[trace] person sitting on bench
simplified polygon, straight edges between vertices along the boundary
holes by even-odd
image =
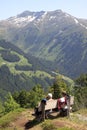
[[[43,102],[46,106],[47,102],[48,102],[54,99],[52,99],[52,94],[50,93],[48,93],[47,97],[41,100],[41,101],[37,107],[35,109],[35,113],[36,117],[39,117],[42,113],[41,109],[42,105]],[[51,109],[46,111],[45,112],[45,116],[47,119],[48,117],[47,118],[48,115],[52,110],[53,109]]]
[[[69,96],[64,90],[62,93],[62,97],[58,99],[58,109],[60,113],[59,115],[62,116],[67,116],[67,111],[68,107],[67,106],[67,101],[69,100]]]

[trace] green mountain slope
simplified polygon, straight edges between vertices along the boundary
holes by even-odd
[[[18,91],[22,89],[30,90],[31,88],[37,84],[41,84],[45,89],[50,85],[52,84],[53,77],[50,74],[43,70],[40,69],[43,67],[40,67],[40,63],[38,64],[39,66],[35,68],[33,64],[36,64],[36,67],[38,61],[34,63],[34,61],[32,60],[33,62],[29,62],[29,57],[27,58],[25,54],[18,48],[10,43],[3,40],[1,40],[0,43],[0,89],[7,91],[9,91],[13,92],[17,90]]]

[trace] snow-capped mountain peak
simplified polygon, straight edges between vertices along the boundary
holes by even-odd
[[[67,13],[62,11],[63,10],[57,10],[53,11],[47,11],[49,12],[43,11],[38,12],[24,11],[23,13],[16,15],[18,16],[11,17],[6,20],[9,24],[13,25],[19,28],[24,27],[30,23],[32,23],[38,27],[38,25],[40,25],[44,23],[49,21],[52,27],[53,25],[58,26],[62,23],[60,22],[63,22],[63,24],[68,23],[72,23],[72,22],[76,24],[77,26],[79,25],[85,29],[87,29],[87,26],[78,19],[79,18],[74,17]]]
[[[35,12],[25,11],[24,12],[16,16],[8,18],[7,20],[8,22],[18,26],[19,27],[23,27],[27,25],[29,23],[35,20],[40,19],[45,17],[43,16],[45,16],[47,12],[43,11],[39,12]]]

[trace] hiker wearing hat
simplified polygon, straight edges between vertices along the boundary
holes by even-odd
[[[40,103],[36,108],[35,106],[35,114],[36,116],[40,116],[42,114],[41,109],[42,102],[43,103],[46,105],[48,101],[54,100],[52,98],[52,94],[51,93],[47,93],[49,94],[45,97],[47,98],[42,99]],[[50,112],[53,110],[50,110],[45,112],[46,117],[47,119],[47,116],[49,113]]]
[[[44,104],[47,104],[47,102],[51,102],[53,100],[52,97],[52,93],[48,93],[47,97],[46,98],[46,103]],[[45,118],[48,119],[48,115],[52,112],[52,109],[48,110],[46,110],[45,113]]]
[[[61,116],[66,116],[67,115],[67,111],[68,107],[67,106],[67,102],[69,97],[67,93],[65,92],[67,91],[63,91],[62,93],[62,97],[58,99],[58,109],[60,113]]]
[[[48,94],[46,98],[47,100],[51,100],[52,98],[52,93],[48,93]]]

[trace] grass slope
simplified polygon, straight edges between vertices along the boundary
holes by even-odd
[[[84,110],[82,112],[82,110],[72,114],[71,117],[72,118],[63,117],[65,118],[58,117],[50,118],[49,120],[45,120],[45,122],[37,122],[32,115],[33,110],[22,110],[22,112],[18,110],[17,112],[17,110],[14,112],[9,113],[3,117],[1,118],[0,119],[0,130],[14,130],[12,129],[21,130],[27,129],[34,130],[87,130],[87,119],[85,122],[82,117],[81,121],[76,114],[80,113],[80,115],[85,115],[83,114],[87,113],[87,109]],[[87,115],[84,116],[87,118]]]

